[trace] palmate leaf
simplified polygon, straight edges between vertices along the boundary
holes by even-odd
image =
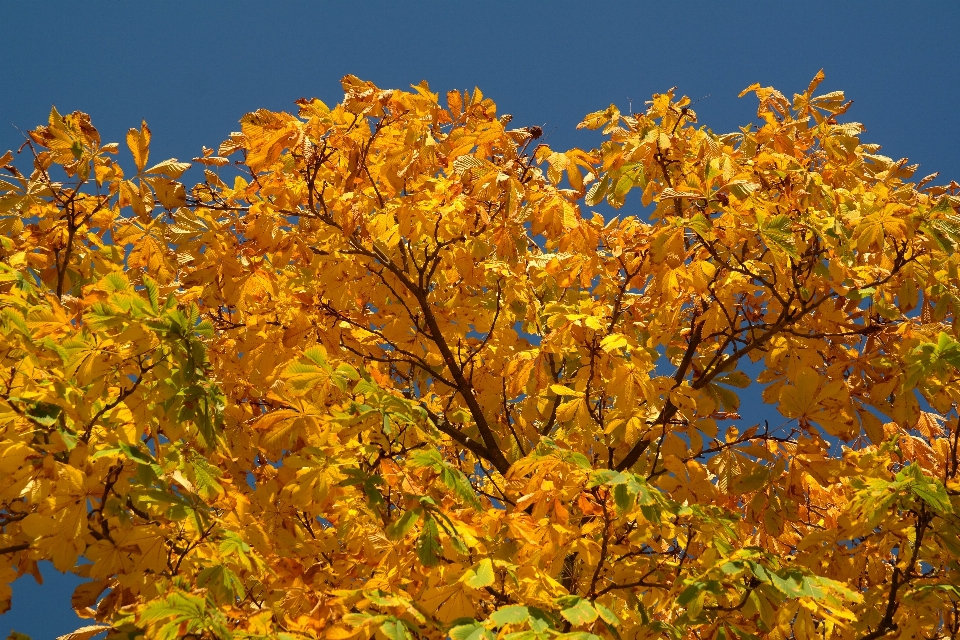
[[[777,214],[762,221],[759,226],[759,231],[761,236],[771,248],[788,256],[795,259],[799,258],[796,248],[796,242],[793,233],[793,222],[790,217],[784,214]]]
[[[926,476],[918,464],[914,463],[907,466],[897,474],[896,479],[900,484],[907,486],[912,493],[938,514],[948,514],[953,513],[953,508],[945,487],[939,479]]]
[[[140,617],[142,621],[149,623],[162,621],[172,617],[177,622],[193,618],[200,618],[206,613],[206,605],[202,599],[184,593],[172,593],[163,600],[146,607]]]
[[[235,555],[242,556],[250,551],[250,546],[234,531],[225,532],[223,541],[219,544],[219,552],[226,555]]]
[[[371,508],[377,508],[384,503],[384,498],[380,488],[384,483],[383,477],[376,475],[371,475],[360,468],[347,468],[342,470],[342,472],[345,478],[340,482],[341,486],[359,486],[368,504]]]
[[[332,370],[326,363],[320,364],[309,362],[296,362],[290,365],[286,371],[286,379],[293,389],[300,391],[304,391],[323,384],[331,379]]]
[[[140,622],[144,624],[158,626],[157,637],[163,640],[172,640],[180,636],[180,628],[185,622],[188,632],[206,628],[209,616],[206,603],[202,598],[179,592],[175,592],[161,600],[153,602],[146,606],[138,617]],[[233,638],[228,630],[220,624],[214,623],[213,627],[224,634],[224,638]]]
[[[221,564],[210,567],[200,572],[197,577],[197,585],[209,589],[220,602],[234,603],[237,599],[243,600],[245,593],[242,583],[236,574],[229,568]]]
[[[955,370],[960,368],[960,342],[944,332],[940,332],[936,342],[924,342],[917,346],[907,357],[907,384],[912,388],[928,375],[939,375],[951,368]]]
[[[462,501],[476,509],[480,509],[481,505],[473,487],[464,473],[444,461],[438,450],[434,449],[425,449],[414,452],[409,461],[410,465],[416,468],[429,468],[439,474],[441,482],[457,496]]]

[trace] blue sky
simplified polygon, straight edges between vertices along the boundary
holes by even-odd
[[[23,143],[21,132],[45,121],[52,103],[62,112],[80,110],[90,113],[106,141],[122,141],[124,132],[146,118],[153,132],[152,157],[188,159],[224,140],[244,113],[259,108],[290,111],[296,98],[316,96],[331,104],[341,100],[340,77],[349,72],[388,88],[403,88],[426,79],[435,91],[479,87],[521,126],[542,125],[552,147],[593,146],[595,137],[574,127],[584,114],[614,104],[639,110],[651,94],[675,86],[695,100],[700,122],[721,133],[753,120],[755,98],[736,99],[738,92],[754,82],[775,86],[789,96],[803,89],[820,67],[827,71],[822,91],[842,89],[856,102],[847,117],[866,124],[865,140],[883,145],[882,154],[921,163],[919,175],[941,171],[941,182],[960,178],[960,37],[960,3],[952,2],[643,2],[325,2],[247,1],[163,2],[48,2],[5,3],[0,21],[0,153]],[[44,640],[79,626],[68,605],[74,579],[61,577],[47,566],[45,586],[37,587],[29,576],[15,583],[14,610],[0,617],[0,638],[12,628]]]

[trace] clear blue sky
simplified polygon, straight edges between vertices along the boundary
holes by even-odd
[[[0,20],[0,152],[20,146],[23,131],[45,121],[52,103],[61,111],[88,111],[107,141],[122,141],[125,130],[146,118],[153,132],[152,157],[189,159],[224,139],[244,113],[259,108],[291,110],[296,98],[317,96],[331,104],[341,100],[339,78],[349,72],[388,88],[405,88],[426,78],[434,90],[480,87],[518,126],[543,125],[551,147],[592,146],[594,138],[573,128],[585,113],[616,103],[625,108],[631,98],[637,110],[651,94],[675,86],[695,100],[700,122],[721,133],[751,121],[757,107],[753,96],[737,100],[739,91],[754,82],[775,86],[789,96],[803,89],[819,68],[827,70],[823,91],[843,89],[855,103],[848,117],[867,125],[866,140],[884,145],[880,153],[921,163],[920,175],[941,171],[941,180],[960,179],[960,3],[949,1],[799,2],[571,2],[288,2],[284,1],[124,2],[48,2],[5,2]],[[0,617],[0,638],[12,628],[45,640],[79,626],[68,605],[73,581],[48,568],[44,587],[37,587],[29,576],[15,583],[13,611]]]

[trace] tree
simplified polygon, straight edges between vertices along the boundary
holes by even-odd
[[[599,149],[558,152],[536,142],[539,128],[514,128],[479,91],[447,94],[445,108],[423,83],[410,92],[386,91],[348,75],[341,105],[301,99],[298,114],[254,111],[220,147],[194,159],[205,177],[189,190],[178,180],[191,165],[172,159],[150,166],[147,123],[126,135],[134,167],[123,170],[84,113],[51,114],[19,150],[33,165],[20,172],[8,152],[0,185],[2,345],[0,375],[0,574],[5,585],[46,559],[89,580],[73,593],[73,607],[92,624],[69,637],[152,638],[750,638],[957,638],[960,619],[958,472],[960,188],[907,182],[917,167],[876,154],[879,146],[860,142],[861,124],[837,121],[849,106],[841,92],[813,95],[823,73],[791,101],[772,88],[749,87],[760,100],[757,123],[722,136],[698,125],[688,98],[655,94],[645,113],[596,112],[580,124],[606,136]],[[772,424],[743,425],[738,394],[761,388]],[[634,189],[645,212],[611,219],[586,211],[604,201],[619,209]]]

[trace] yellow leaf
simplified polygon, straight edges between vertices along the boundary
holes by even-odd
[[[172,180],[167,180],[159,177],[145,178],[145,181],[155,190],[156,198],[165,209],[173,210],[186,205],[186,194],[183,185],[179,182]]]
[[[470,618],[474,617],[476,610],[470,598],[465,591],[462,584],[458,582],[453,585],[438,589],[427,591],[419,602],[423,610],[436,612],[437,617],[444,622],[450,622],[459,618]]]
[[[819,376],[816,371],[808,367],[800,367],[793,385],[786,385],[781,388],[779,409],[783,415],[789,418],[796,418],[807,417],[813,412],[817,405],[820,383]]]
[[[23,465],[29,455],[33,453],[32,449],[22,443],[9,441],[7,442],[0,442],[0,473],[5,475],[14,473],[14,471]]]
[[[77,629],[70,633],[62,635],[57,637],[56,640],[88,640],[95,636],[111,629],[113,627],[101,625],[89,625]]]
[[[191,167],[190,163],[178,161],[175,157],[163,161],[146,170],[146,174],[160,174],[172,179],[178,179],[185,171]]]
[[[253,428],[262,431],[269,431],[276,425],[281,422],[298,417],[300,413],[291,409],[279,409],[265,414],[254,422]]]
[[[71,597],[71,605],[75,610],[82,611],[89,607],[94,606],[102,593],[110,586],[110,581],[104,580],[92,581],[82,583],[76,587]]]
[[[145,166],[149,156],[149,147],[151,136],[151,132],[144,120],[139,131],[132,128],[127,132],[126,141],[128,146],[133,156],[138,172],[142,172]]]
[[[628,345],[626,337],[621,334],[611,334],[600,341],[600,348],[609,353],[619,350]]]
[[[570,396],[583,397],[584,394],[569,388],[563,385],[557,384],[550,385],[550,390],[554,393],[561,396]]]

